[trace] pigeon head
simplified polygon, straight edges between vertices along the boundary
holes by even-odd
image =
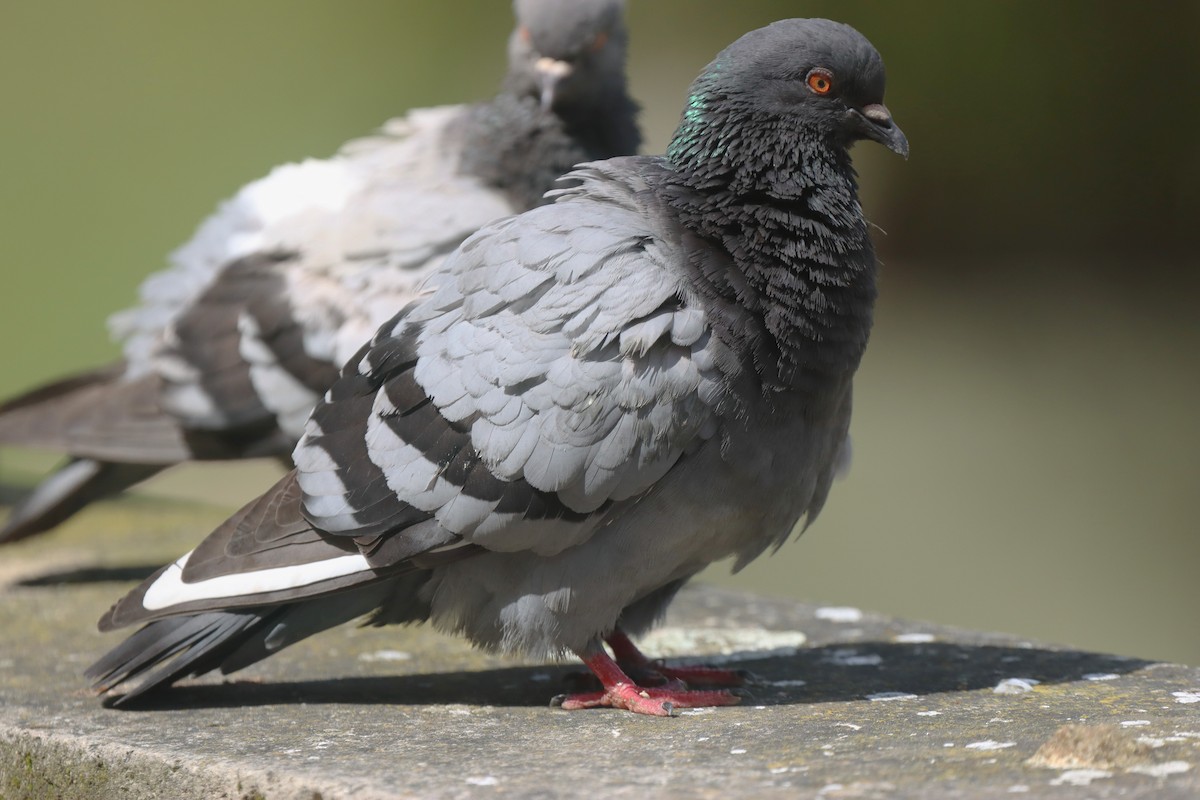
[[[623,22],[623,0],[515,0],[514,7],[517,23],[509,41],[509,86],[516,94],[534,96],[545,110],[555,110],[562,104],[590,102],[595,96],[624,91],[624,71],[627,37]]]
[[[909,143],[884,104],[885,72],[880,54],[864,36],[848,25],[822,19],[792,19],[780,21],[746,34],[720,53],[692,84],[687,107],[667,153],[677,163],[731,159],[741,155],[758,159],[764,154],[742,152],[734,143],[751,140],[778,149],[823,147],[844,152],[858,140],[873,140],[907,158]]]
[[[636,120],[638,107],[629,96],[624,72],[626,41],[622,0],[515,0],[516,27],[509,38],[509,68],[500,91],[495,98],[472,108],[460,165],[463,171],[504,192],[517,208],[530,208],[548,201],[545,195],[562,174],[578,163],[635,154],[641,139]]]

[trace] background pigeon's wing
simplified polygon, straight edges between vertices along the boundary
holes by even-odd
[[[147,376],[134,380],[122,379],[127,367],[122,363],[46,385],[0,405],[0,440],[6,444],[53,448],[85,456],[124,459],[146,459],[154,463],[171,464],[188,457],[188,448],[176,422],[164,418],[158,406],[158,395],[162,385],[157,376]]]
[[[173,267],[143,283],[141,306],[113,317],[112,327],[123,340],[130,378],[154,371],[167,383],[162,407],[189,428],[232,432],[281,429],[282,434],[270,449],[286,454],[301,432],[304,419],[343,363],[379,325],[416,296],[416,285],[476,228],[513,210],[501,194],[458,172],[458,142],[466,108],[450,107],[418,111],[388,124],[378,136],[350,143],[333,159],[286,165],[244,188],[201,227],[194,238],[172,256]]]

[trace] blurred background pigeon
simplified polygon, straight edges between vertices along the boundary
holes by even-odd
[[[297,468],[184,556],[152,576],[104,615],[102,630],[150,621],[88,670],[101,690],[127,685],[127,699],[187,675],[239,669],[319,630],[371,612],[373,625],[428,620],[485,648],[548,656],[571,651],[583,660],[604,688],[561,699],[564,709],[610,706],[660,716],[680,707],[734,704],[738,697],[722,690],[692,690],[676,683],[696,674],[654,667],[627,638],[651,627],[683,584],[713,561],[733,557],[743,564],[785,541],[800,520],[813,521],[826,500],[850,424],[851,382],[867,344],[876,292],[876,262],[848,150],[856,141],[871,140],[907,157],[909,144],[884,105],[885,74],[879,54],[861,34],[844,24],[818,20],[785,20],[747,34],[720,53],[695,81],[666,156],[621,158],[589,164],[572,174],[582,185],[559,191],[555,203],[488,226],[466,242],[429,281],[437,289],[389,322],[349,363],[312,416],[294,456]],[[706,669],[699,680],[729,684],[735,676]]]
[[[621,0],[516,0],[517,25],[509,39],[509,68],[499,96],[484,104],[423,109],[387,123],[377,136],[348,143],[335,158],[283,165],[224,204],[171,259],[173,265],[142,284],[140,306],[112,317],[110,327],[123,344],[123,361],[37,388],[0,406],[0,444],[43,447],[67,453],[70,459],[15,507],[0,530],[0,542],[13,541],[53,527],[95,499],[122,490],[174,464],[191,459],[288,458],[313,405],[336,376],[338,368],[380,324],[415,296],[416,285],[463,239],[489,220],[535,206],[557,177],[578,162],[635,152],[640,141],[624,76],[626,42]]]

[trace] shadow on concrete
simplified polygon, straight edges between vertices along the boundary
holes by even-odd
[[[747,688],[744,705],[813,704],[862,700],[889,692],[922,696],[993,688],[1005,678],[1022,678],[1050,684],[1078,681],[1091,674],[1126,674],[1156,662],[1074,651],[935,643],[910,644],[867,642],[852,646],[838,645],[799,650],[795,655],[739,659],[734,666],[751,671],[762,683]],[[579,668],[558,666],[507,668],[464,673],[435,673],[289,682],[231,681],[227,683],[172,687],[121,706],[121,710],[164,711],[198,708],[223,708],[293,704],[348,704],[423,705],[460,703],[499,706],[545,706],[555,694],[580,690],[572,678]]]
[[[81,567],[55,572],[41,574],[16,581],[13,585],[21,587],[46,587],[111,582],[138,582],[144,580],[162,567],[162,563],[113,566],[99,566]]]

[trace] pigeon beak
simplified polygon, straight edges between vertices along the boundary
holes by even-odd
[[[889,149],[907,159],[909,152],[909,146],[906,136],[894,122],[891,114],[885,105],[880,103],[865,105],[859,113],[866,122],[865,131],[867,137],[882,144]]]
[[[543,110],[550,110],[556,96],[556,90],[560,82],[572,73],[573,67],[570,63],[560,60],[547,57],[540,57],[534,64],[540,88],[540,103]]]

